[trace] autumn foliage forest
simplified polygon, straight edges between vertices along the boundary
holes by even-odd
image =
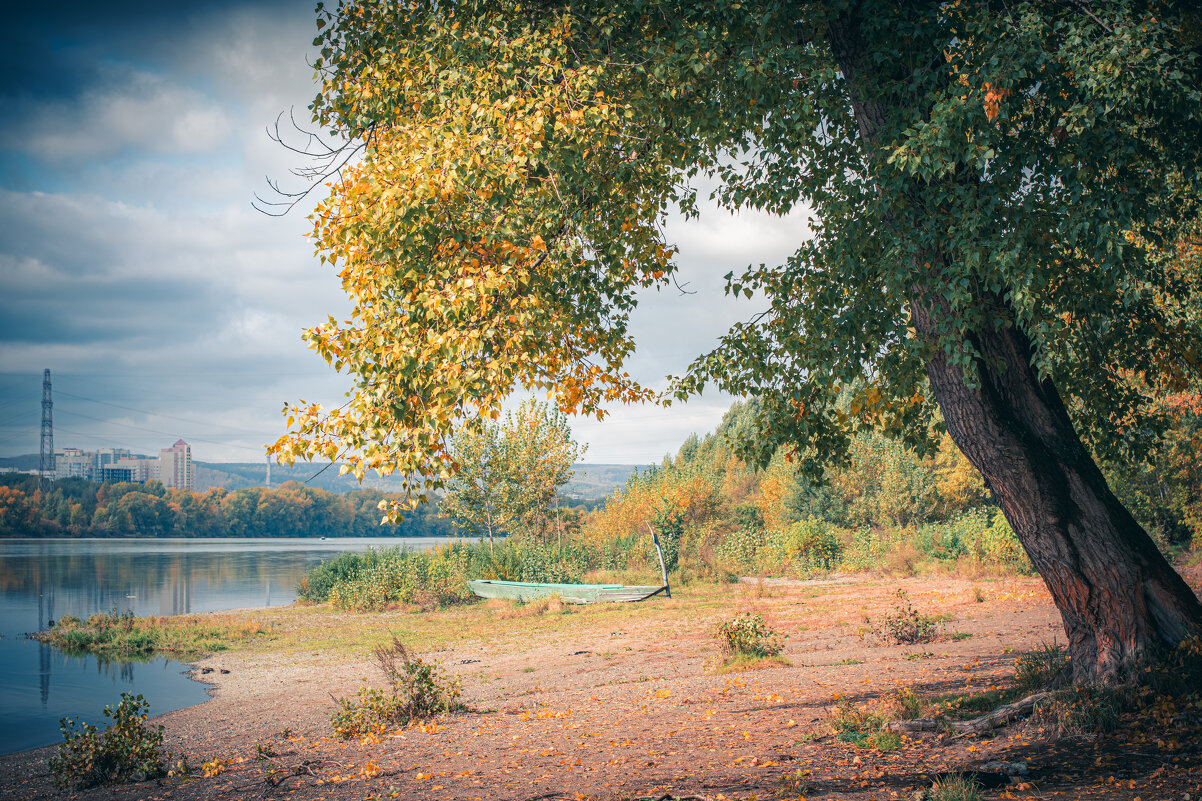
[[[764,470],[751,470],[726,444],[743,428],[752,424],[753,404],[735,403],[714,435],[688,438],[676,456],[635,478],[590,520],[585,536],[596,543],[620,539],[650,521],[678,543],[683,574],[717,561],[767,575],[800,574],[819,569],[885,569],[906,574],[934,567],[1010,572],[1030,569],[1020,544],[993,503],[981,477],[945,435],[933,455],[922,457],[902,444],[875,433],[860,435],[852,444],[848,461],[827,471],[824,482],[808,480],[785,450],[779,451]],[[1202,445],[1202,397],[1193,394],[1168,396],[1161,405],[1171,425],[1159,451],[1140,464],[1105,464],[1107,479],[1123,501],[1150,531],[1164,550],[1187,548],[1202,532],[1202,472],[1195,457]]]
[[[372,488],[339,494],[289,481],[276,489],[250,488],[231,492],[217,487],[202,493],[163,487],[159,482],[98,484],[80,479],[56,480],[50,493],[39,490],[37,478],[23,473],[0,476],[0,537],[272,537],[433,536],[453,533],[434,508],[420,509],[399,525],[381,528],[378,503],[390,495]]]

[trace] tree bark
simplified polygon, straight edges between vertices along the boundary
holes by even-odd
[[[1074,681],[1091,683],[1123,680],[1132,669],[1186,638],[1202,633],[1202,606],[1191,589],[1169,564],[1148,535],[1113,494],[1078,434],[1051,379],[1040,379],[1031,366],[1032,346],[1014,324],[994,331],[977,332],[969,338],[979,351],[979,387],[968,384],[962,371],[940,351],[927,362],[928,377],[952,439],[983,477],[1059,608],[1068,639]],[[915,299],[910,305],[917,332],[931,338],[939,305]]]

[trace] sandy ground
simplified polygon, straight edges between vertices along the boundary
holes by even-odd
[[[757,582],[729,589],[729,610],[754,610],[790,637],[784,654],[790,665],[737,673],[715,673],[714,616],[691,607],[686,590],[618,620],[572,609],[550,630],[521,629],[511,639],[468,635],[452,647],[430,655],[464,680],[464,700],[475,710],[366,741],[338,742],[331,737],[333,701],[381,679],[371,659],[315,651],[280,653],[269,647],[222,653],[196,663],[213,688],[210,702],[160,716],[171,752],[188,754],[193,765],[221,764],[218,775],[84,791],[78,797],[127,799],[270,798],[337,799],[345,798],[468,799],[770,798],[911,799],[942,772],[981,769],[988,762],[1026,763],[1030,773],[986,791],[989,798],[1197,799],[1202,796],[1202,742],[1147,743],[1146,753],[1103,741],[1051,744],[1033,727],[1012,727],[987,740],[928,736],[909,737],[898,751],[884,753],[839,742],[824,722],[839,698],[867,703],[901,685],[925,694],[977,691],[1006,683],[1017,655],[1063,637],[1058,615],[1038,580],[856,579],[819,583]],[[905,588],[918,610],[950,616],[943,641],[920,645],[886,646],[864,632],[863,617],[891,610],[897,588]],[[53,747],[0,757],[0,797],[26,800],[59,797],[45,765]],[[357,616],[347,615],[343,624],[353,630]]]

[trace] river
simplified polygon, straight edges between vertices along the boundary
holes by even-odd
[[[343,538],[323,540],[311,539],[0,539],[0,708],[5,712],[5,725],[0,728],[0,754],[60,742],[59,718],[76,716],[95,725],[105,721],[102,712],[106,704],[116,705],[122,692],[141,693],[150,703],[152,716],[205,701],[208,687],[185,676],[186,665],[166,658],[144,663],[102,662],[93,657],[73,657],[25,636],[46,627],[49,621],[67,615],[86,617],[96,612],[131,611],[137,615],[167,615],[292,604],[296,582],[309,567],[343,552],[402,545],[421,550],[448,541],[444,538]]]

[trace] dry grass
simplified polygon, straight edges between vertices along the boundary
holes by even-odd
[[[491,611],[496,620],[511,620],[560,614],[566,614],[571,612],[570,605],[566,604],[559,595],[552,595],[527,602],[504,599],[491,599],[480,605],[485,609]]]

